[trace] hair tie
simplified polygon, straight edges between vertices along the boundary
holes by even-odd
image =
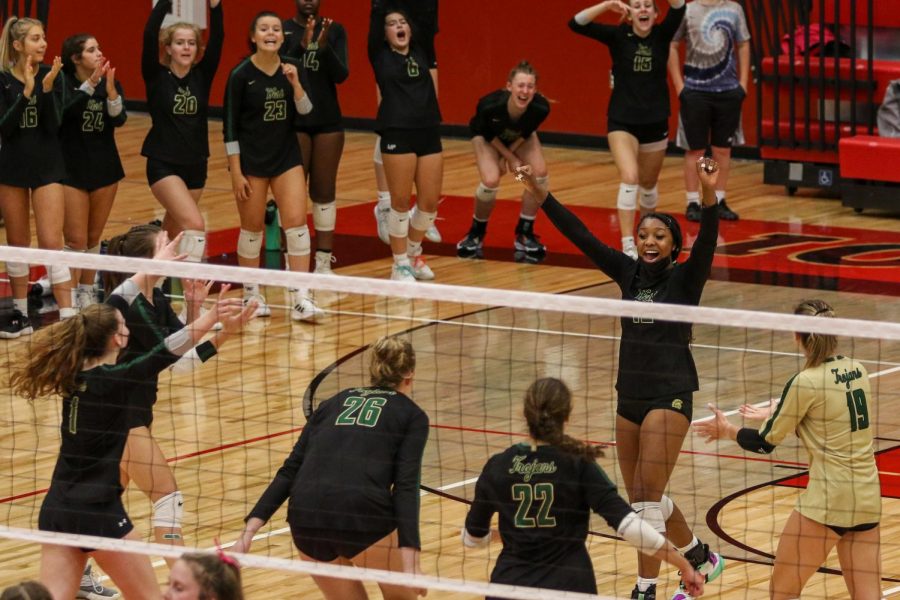
[[[221,546],[218,538],[216,537],[214,541],[216,548],[216,552],[219,559],[224,563],[236,569],[240,569],[240,565],[236,559],[226,554]]]
[[[815,312],[814,316],[818,316],[821,314],[828,312],[831,309],[827,308],[821,308],[823,309],[819,309]]]

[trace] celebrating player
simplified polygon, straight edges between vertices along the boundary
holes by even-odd
[[[64,183],[65,205],[65,248],[78,252],[99,253],[101,237],[115,199],[119,181],[125,176],[115,139],[115,128],[123,126],[127,119],[122,88],[115,77],[116,69],[112,67],[102,52],[96,38],[88,34],[77,34],[66,39],[62,46],[63,71],[70,91],[79,90],[65,108],[60,135],[67,173]],[[95,271],[90,269],[72,269],[74,307],[79,310],[95,302],[94,289]]]
[[[272,189],[286,240],[288,270],[306,273],[309,269],[311,244],[307,222],[307,198],[302,157],[294,126],[298,114],[308,114],[313,108],[301,84],[297,61],[277,54],[285,41],[281,20],[275,12],[263,11],[254,18],[250,30],[250,42],[255,51],[231,71],[226,88],[224,133],[232,184],[241,224],[237,250],[239,266],[258,267],[264,229],[267,193]],[[290,292],[291,319],[299,321],[313,320],[322,314],[306,289],[292,288]],[[269,316],[270,310],[257,284],[244,284],[245,302],[255,301],[258,305],[258,316]]]
[[[722,572],[724,560],[693,535],[679,509],[664,493],[690,424],[693,394],[700,386],[690,347],[692,329],[690,324],[627,317],[621,319],[622,332],[618,363],[616,433],[618,462],[631,504],[660,534],[665,534],[697,569],[712,580]],[[676,262],[681,251],[682,237],[679,223],[667,213],[648,213],[638,225],[638,261],[605,245],[591,234],[581,221],[541,186],[529,166],[519,167],[516,175],[536,197],[555,226],[607,275],[617,283],[624,299],[645,302],[698,305],[710,271],[717,240],[718,222],[715,195],[717,166],[713,160],[704,158],[696,166],[704,192],[704,208],[700,231],[687,259],[682,263]],[[659,560],[640,554],[638,581],[632,593],[633,600],[655,600]],[[689,599],[686,589],[680,589],[672,600]]]
[[[573,31],[599,41],[608,46],[612,60],[612,90],[607,113],[608,142],[621,179],[617,201],[623,252],[636,259],[638,254],[634,238],[635,211],[639,203],[642,216],[654,211],[658,201],[657,183],[668,143],[668,119],[670,112],[668,84],[666,75],[669,45],[685,13],[685,0],[669,0],[670,7],[662,23],[656,26],[657,11],[655,0],[604,0],[577,13],[568,25]],[[621,14],[625,22],[617,26],[592,23],[597,16],[611,11]]]
[[[200,28],[190,23],[175,23],[160,30],[166,15],[172,10],[172,0],[159,0],[154,7],[144,30],[141,66],[152,124],[142,148],[142,155],[147,158],[146,172],[151,191],[166,211],[163,225],[171,238],[184,231],[180,250],[190,261],[199,262],[204,258],[206,245],[205,222],[198,205],[206,183],[209,152],[208,135],[208,114],[209,92],[219,64],[224,37],[224,25],[221,0],[209,0],[210,14],[210,32],[207,46],[203,50]],[[202,49],[202,60],[196,61]],[[159,62],[162,47],[163,63]]]
[[[508,170],[512,171],[524,164],[530,164],[540,182],[546,185],[547,173],[541,145],[537,135],[537,129],[550,113],[549,101],[536,91],[537,75],[530,63],[522,61],[510,71],[505,89],[498,90],[481,98],[469,125],[480,179],[475,195],[475,207],[472,225],[466,237],[457,244],[457,254],[462,258],[481,257],[483,243],[489,218],[493,209],[501,175]],[[527,188],[522,194],[522,208],[516,229],[515,247],[517,259],[527,262],[538,262],[545,256],[546,248],[534,234],[534,222],[539,206]]]
[[[781,600],[799,598],[806,583],[836,546],[842,571],[851,599],[881,599],[880,576],[880,540],[881,490],[873,446],[873,435],[869,420],[869,403],[872,397],[867,371],[860,362],[837,354],[837,337],[819,333],[795,333],[795,340],[806,356],[805,368],[788,381],[774,410],[758,430],[732,424],[721,410],[710,404],[714,419],[693,424],[695,432],[708,441],[730,439],[749,452],[770,453],[793,431],[800,439],[809,454],[809,482],[786,523],[777,547],[770,585],[770,599]],[[833,307],[821,300],[806,300],[795,306],[794,314],[827,318],[834,317]]]
[[[602,454],[602,446],[591,446],[570,437],[564,431],[572,409],[571,392],[559,379],[543,378],[532,383],[525,394],[524,411],[530,437],[527,443],[519,443],[492,457],[485,466],[476,484],[475,497],[462,533],[464,544],[471,547],[486,546],[491,538],[490,522],[494,512],[499,513],[499,532],[504,545],[491,576],[491,582],[596,594],[597,589],[592,562],[585,547],[591,510],[601,515],[618,534],[642,552],[680,568],[682,584],[695,596],[702,595],[704,579],[678,551],[618,494],[616,488],[596,462],[596,457]]]
[[[286,39],[280,54],[300,60],[304,67],[300,71],[303,88],[310,97],[313,107],[310,113],[298,116],[297,133],[308,181],[309,195],[313,203],[313,220],[316,236],[315,273],[332,274],[333,240],[337,213],[335,200],[337,175],[345,138],[336,86],[349,77],[346,33],[342,25],[327,18],[319,18],[320,0],[297,0],[297,12],[294,18],[285,20],[283,24]]]
[[[429,431],[429,418],[410,398],[415,368],[415,354],[409,341],[384,336],[373,345],[370,364],[371,386],[346,389],[320,405],[311,416],[293,450],[247,518],[244,531],[232,550],[247,553],[253,537],[289,496],[288,523],[302,559],[411,573],[419,573],[419,484],[423,452]],[[367,597],[360,581],[312,576],[327,600]],[[386,599],[414,599],[420,590],[379,583]]]

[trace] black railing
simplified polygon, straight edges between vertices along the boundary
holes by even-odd
[[[49,15],[50,5],[50,0],[4,0],[0,5],[0,16],[4,23],[10,16],[25,17],[33,17],[42,21],[46,28]]]

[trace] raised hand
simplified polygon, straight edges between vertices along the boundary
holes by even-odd
[[[31,55],[26,55],[25,64],[23,71],[24,87],[24,95],[28,98],[30,98],[35,86],[35,77],[33,65],[33,59]]]
[[[745,419],[756,420],[766,420],[774,413],[777,403],[773,398],[766,406],[760,407],[748,404],[744,404],[739,407],[738,411]]]
[[[179,233],[174,239],[169,240],[167,233],[163,230],[156,238],[153,260],[183,260],[188,255],[184,254],[178,254],[178,248],[184,233]]]
[[[214,282],[211,280],[188,279],[182,279],[184,297],[185,303],[202,304],[207,298]]]
[[[710,403],[706,406],[714,413],[714,419],[702,421],[693,424],[694,431],[703,438],[708,443],[720,439],[736,439],[738,427],[730,423],[724,413],[714,405]]]
[[[299,85],[299,77],[296,66],[292,64],[288,63],[281,63],[282,71],[285,76],[291,84],[291,85],[295,87]]]
[[[703,203],[705,207],[715,203],[715,190],[718,178],[719,165],[716,161],[708,157],[702,157],[696,162],[696,167],[699,179],[704,191],[703,198]]]
[[[327,47],[328,41],[327,35],[330,28],[333,22],[333,20],[329,18],[322,18],[322,27],[318,37],[317,42],[319,49],[323,49]]]
[[[118,91],[115,85],[116,79],[115,80],[116,69],[110,66],[107,61],[106,76],[106,87],[107,97],[112,100],[118,97]]]
[[[95,68],[89,77],[88,80],[91,86],[95,88],[99,85],[102,78],[106,72],[108,67],[108,61],[104,61]]]
[[[314,16],[310,15],[307,19],[304,30],[304,34],[301,40],[301,47],[305,50],[309,48],[312,43],[314,32],[315,24],[315,20]]]
[[[606,3],[610,10],[617,13],[621,14],[626,17],[632,17],[632,10],[630,6],[620,0],[608,0]]]
[[[44,93],[49,93],[53,90],[54,83],[62,68],[62,61],[60,57],[56,56],[53,61],[51,69],[43,79],[42,85]]]
[[[224,332],[231,334],[240,332],[247,323],[254,318],[258,304],[255,300],[249,302],[238,310],[234,310],[230,308],[226,315],[223,316],[222,312],[219,313]],[[233,301],[238,299],[230,299]]]

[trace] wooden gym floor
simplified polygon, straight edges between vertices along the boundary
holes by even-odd
[[[216,362],[189,376],[162,376],[154,429],[186,497],[186,543],[203,547],[237,538],[245,515],[291,448],[304,422],[300,401],[314,379],[315,398],[365,381],[362,348],[384,333],[408,330],[419,355],[415,398],[429,414],[433,427],[424,462],[422,485],[444,492],[422,496],[423,568],[428,574],[485,581],[499,547],[464,552],[457,536],[484,459],[521,438],[520,400],[525,387],[537,375],[561,376],[573,389],[577,405],[570,424],[573,435],[596,441],[612,442],[617,323],[612,319],[423,302],[394,302],[369,296],[322,294],[319,301],[330,313],[316,325],[292,325],[283,310],[253,323],[242,339],[227,346]],[[669,491],[702,539],[728,556],[724,578],[708,586],[707,598],[766,598],[773,547],[798,491],[793,477],[802,473],[806,458],[794,439],[768,457],[749,457],[734,445],[707,446],[689,434]],[[732,410],[742,403],[775,397],[799,363],[789,335],[747,329],[696,327],[694,351],[702,387],[695,397],[695,419],[705,416],[707,401]],[[33,406],[3,390],[0,394],[0,462],[0,523],[33,528],[58,448],[58,402],[38,401]],[[857,232],[860,239],[894,239],[900,230],[895,214],[855,213],[835,200],[801,194],[789,199],[779,187],[763,185],[760,163],[739,160],[733,165],[728,201],[745,222],[793,232]],[[886,491],[882,534],[884,591],[900,595],[900,563],[897,449],[900,435],[900,343],[845,339],[842,351],[867,362],[877,400],[872,418]],[[430,261],[439,282],[617,298],[617,288],[595,269],[552,264],[528,265],[505,260],[462,261],[448,255],[449,232],[467,229],[472,207],[458,203],[440,216],[445,245]],[[841,316],[897,322],[900,308],[890,284],[880,293],[876,282],[864,294],[824,277],[796,281],[826,289],[782,285],[791,278],[782,276],[777,286],[720,276],[707,284],[702,305],[785,312],[799,299],[817,295],[833,303]],[[607,152],[555,147],[545,148],[554,193],[566,203],[608,216],[619,180]],[[126,171],[107,230],[109,236],[162,215],[147,187],[139,150],[149,122],[144,115],[133,115],[118,137]],[[370,214],[352,208],[374,200],[370,133],[348,133],[338,184],[338,233],[348,226],[375,229]],[[635,553],[596,518],[589,541],[601,593],[626,597],[635,582]],[[211,232],[238,226],[221,136],[221,123],[211,123],[210,179],[201,203]],[[319,598],[319,593],[308,576],[245,569],[247,598]],[[478,182],[468,141],[445,140],[444,194],[469,198]],[[37,575],[39,547],[1,540],[0,587]],[[387,277],[391,262],[386,248],[373,260],[338,245],[336,271],[345,275]],[[669,157],[660,180],[660,211],[683,212],[682,158]],[[296,558],[281,510],[252,550],[257,554]],[[833,570],[816,574],[803,598],[848,598],[841,576]],[[133,488],[126,493],[129,512],[139,528],[149,528],[149,501]],[[888,248],[879,277],[898,283],[895,254]],[[664,569],[660,582],[660,599],[674,591],[677,575]],[[612,446],[600,463],[614,480],[619,479]],[[521,189],[507,176],[498,197],[513,200]],[[5,359],[26,348],[27,341],[0,342]],[[606,220],[597,224],[602,239],[618,239]],[[365,223],[341,223],[343,214],[368,215]],[[429,598],[462,598],[466,595],[432,592]],[[723,228],[722,243],[729,244],[732,230]]]

